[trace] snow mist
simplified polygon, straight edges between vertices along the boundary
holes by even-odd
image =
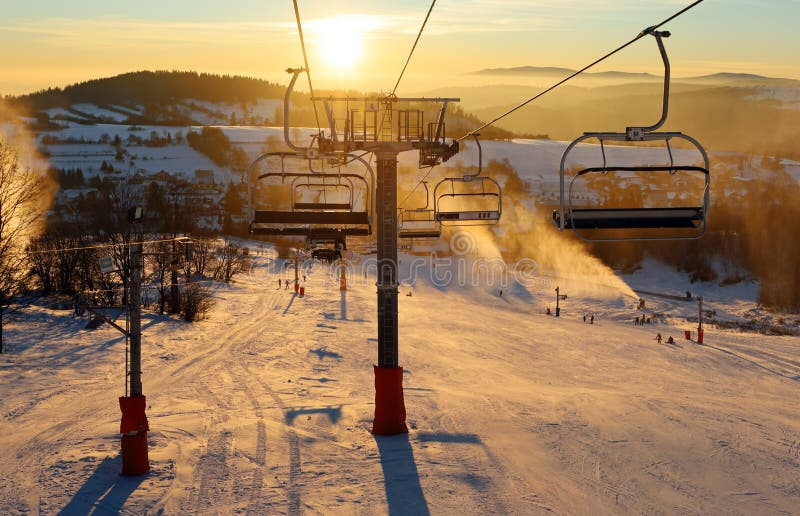
[[[501,225],[494,232],[485,227],[471,227],[459,228],[468,232],[475,241],[475,253],[483,259],[491,260],[504,259],[512,269],[514,261],[531,260],[536,263],[536,277],[557,279],[562,288],[572,294],[603,299],[613,299],[621,296],[638,297],[630,287],[616,275],[614,271],[588,252],[581,243],[557,231],[543,214],[520,203],[507,203],[503,213]]]
[[[20,120],[21,115],[0,99],[0,138],[16,155],[20,172],[32,171],[38,181],[39,194],[37,205],[28,207],[42,214],[37,223],[29,226],[25,235],[24,242],[16,242],[22,249],[45,228],[45,215],[52,206],[58,186],[46,172],[49,166],[49,162],[38,151],[35,138]]]

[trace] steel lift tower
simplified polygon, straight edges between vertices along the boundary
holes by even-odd
[[[420,168],[429,168],[446,161],[459,151],[458,141],[445,142],[445,115],[449,104],[460,100],[456,98],[399,98],[393,95],[378,97],[311,97],[312,102],[323,104],[329,129],[313,135],[308,146],[296,145],[289,136],[289,97],[299,75],[308,71],[304,68],[289,69],[292,75],[284,103],[284,135],[286,143],[301,159],[312,161],[319,160],[337,168],[355,161],[366,162],[362,157],[370,153],[375,155],[377,166],[374,197],[375,219],[372,225],[377,228],[377,260],[378,364],[374,367],[376,395],[375,416],[372,432],[376,434],[394,434],[407,432],[402,384],[403,368],[399,366],[398,339],[398,232],[397,165],[400,152],[418,151]],[[251,231],[259,233],[258,221],[262,219],[250,200]],[[322,211],[313,215],[322,225],[326,220],[335,225],[333,215]],[[434,120],[424,125],[425,107],[436,113]],[[250,187],[258,179],[252,166],[248,176]]]

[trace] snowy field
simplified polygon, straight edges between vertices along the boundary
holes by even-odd
[[[87,144],[47,145],[52,165],[64,168],[81,167],[91,175],[96,174],[103,160],[113,164],[124,172],[130,171],[150,175],[163,170],[191,179],[196,169],[213,170],[215,182],[225,184],[237,176],[227,168],[218,166],[186,144],[154,148],[140,146],[126,147],[131,155],[120,165],[113,160],[115,151],[110,144]],[[519,139],[511,141],[482,141],[484,167],[492,160],[501,161],[506,160],[530,186],[532,192],[542,192],[555,200],[559,190],[559,165],[561,156],[569,142]],[[130,131],[129,126],[110,124],[85,125],[67,122],[68,128],[47,133],[65,140],[69,139],[97,141],[105,134],[111,139],[118,135],[124,142],[131,133],[146,139],[153,132],[160,136],[171,134],[174,140],[177,133],[200,132],[203,126],[176,127],[160,126],[139,126],[136,131]],[[214,126],[220,128],[233,144],[244,150],[252,160],[267,150],[269,145],[277,144],[277,149],[283,149],[283,127],[227,126]],[[665,148],[622,147],[608,145],[606,149],[608,163],[620,165],[664,165],[670,162]],[[437,168],[430,178],[436,180],[455,168],[477,166],[477,149],[473,142],[464,142],[460,153]],[[600,145],[584,144],[574,150],[567,166],[599,166],[603,163]],[[698,152],[684,149],[673,149],[675,164],[693,164],[701,162]],[[299,145],[306,145],[313,130],[292,128],[289,136]],[[405,166],[417,168],[417,154],[412,152],[400,154],[399,162]],[[287,169],[308,168],[304,161],[287,161]],[[576,184],[575,191],[582,196],[587,196],[587,185],[581,181]],[[418,172],[420,178],[427,173],[427,169]],[[134,158],[134,165],[128,165],[129,158]]]
[[[695,304],[645,296],[649,309],[667,312],[668,323],[634,327],[636,297],[622,281],[588,287],[596,278],[556,278],[532,274],[504,288],[482,281],[459,283],[459,263],[432,268],[405,255],[400,300],[400,352],[410,433],[406,436],[374,437],[369,433],[374,409],[373,366],[377,352],[374,278],[359,256],[353,256],[350,289],[340,293],[334,271],[318,263],[306,269],[305,297],[275,287],[278,279],[292,277],[278,258],[255,255],[252,269],[230,286],[216,287],[217,304],[208,320],[190,325],[157,315],[144,316],[143,383],[148,402],[151,473],[139,478],[120,477],[118,396],[124,393],[124,340],[108,326],[89,332],[70,312],[31,306],[16,314],[4,333],[11,352],[0,359],[0,514],[162,513],[167,514],[797,514],[800,506],[800,419],[797,414],[800,379],[800,338],[737,333],[706,327],[705,346],[682,339]],[[737,303],[752,303],[753,287],[733,289],[694,285],[722,310],[734,311]],[[657,280],[650,274],[623,278],[635,288],[681,295],[687,280],[677,276]],[[544,315],[559,284],[568,295],[560,318]],[[655,342],[655,332],[676,337],[675,345]],[[440,282],[444,266],[456,280]],[[592,326],[581,319],[589,312],[597,316]]]

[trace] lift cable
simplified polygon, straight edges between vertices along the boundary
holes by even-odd
[[[432,2],[421,26],[404,65],[392,90],[388,97],[394,97],[397,89],[409,64],[414,52],[423,32],[432,11],[437,0],[432,0]],[[380,138],[386,116],[386,110],[384,110],[381,117],[381,123],[378,129],[378,138]]]
[[[174,242],[185,243],[191,240],[189,237],[177,237],[175,238],[152,240],[137,241],[113,243],[92,245],[64,248],[40,250],[25,250],[22,254],[34,255],[35,254],[48,254],[60,252],[67,252],[87,250],[112,248],[121,247],[127,247],[139,244],[148,244]]]
[[[488,122],[473,130],[456,140],[459,142],[488,127],[558,87],[582,73],[631,45],[645,36],[650,34],[657,29],[688,11],[705,0],[697,0],[681,10],[658,24],[645,29],[634,38],[598,59],[551,86],[538,94],[528,99]]]
[[[423,32],[429,18],[436,3],[436,0],[432,0],[431,5],[426,15],[410,51],[406,61],[398,78],[391,92],[390,96],[394,96],[410,61]],[[385,110],[382,116],[380,125],[378,128],[378,138],[382,130],[383,124],[386,115]],[[370,152],[364,152],[358,157],[363,157]],[[348,164],[354,160],[349,160],[344,164]]]
[[[293,0],[295,14],[304,60],[306,75],[307,75],[311,99],[318,131],[321,132],[321,128],[316,103],[313,99],[315,95],[313,89],[310,70],[307,57],[306,47],[305,47],[301,21],[299,11],[297,0]]]
[[[398,205],[398,209],[402,208],[411,196],[417,189],[428,177],[435,167],[436,166],[429,167],[427,171],[420,180],[416,182],[415,186],[412,189]]]
[[[405,63],[397,80],[392,90],[391,96],[395,94],[398,87],[410,62],[417,45],[425,28],[437,0],[432,0],[432,2],[420,28]],[[415,186],[398,205],[398,208],[401,208],[409,198],[416,190],[419,185],[426,179],[433,169],[435,167],[430,167],[421,180],[417,182]]]
[[[433,0],[422,24],[417,35],[413,45],[401,72],[393,89],[392,90],[392,95],[395,94],[401,80],[411,59],[422,34],[432,11],[436,3],[436,0]]]

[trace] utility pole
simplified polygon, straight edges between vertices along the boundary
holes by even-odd
[[[295,249],[294,266],[294,288],[295,292],[299,292],[299,277],[298,273],[299,265],[299,249]]]
[[[558,285],[555,290],[556,294],[556,310],[555,314],[557,318],[558,317],[560,316],[560,308],[559,304],[560,300],[566,300],[568,296],[566,295],[561,295],[560,292],[560,288]]]
[[[699,320],[698,329],[698,337],[697,342],[701,344],[703,343],[703,297],[699,295],[698,300],[698,322]]]
[[[129,243],[130,271],[128,301],[128,329],[127,334],[130,344],[128,367],[129,392],[127,396],[120,397],[119,402],[122,415],[120,426],[122,461],[122,475],[143,475],[150,470],[148,455],[147,433],[149,426],[145,412],[146,406],[146,399],[142,392],[141,371],[141,289],[143,269],[143,246],[141,242]],[[129,220],[132,224],[142,222],[142,208],[132,208],[129,213]]]
[[[141,243],[132,243],[129,248],[131,264],[131,274],[128,304],[129,318],[130,359],[129,364],[129,392],[131,397],[142,396],[141,369],[141,286],[143,262],[143,248]]]
[[[560,308],[559,304],[560,298],[559,292],[560,288],[558,285],[555,289],[556,295],[556,309],[555,313],[556,317],[560,317]]]

